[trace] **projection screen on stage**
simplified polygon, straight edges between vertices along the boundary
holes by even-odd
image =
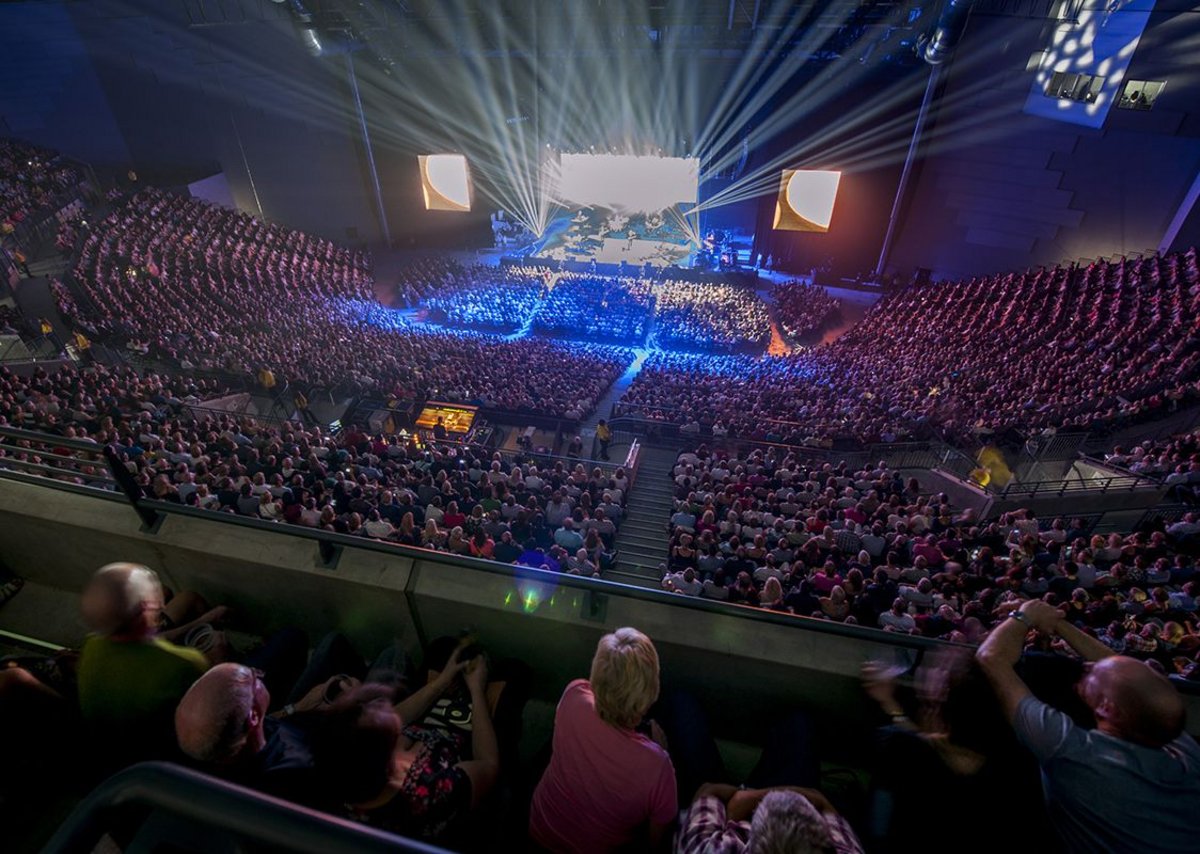
[[[695,205],[698,197],[699,163],[697,159],[665,157],[604,154],[564,154],[561,158],[557,191],[558,200],[566,205],[592,206],[633,213],[651,213],[666,210],[677,205]]]

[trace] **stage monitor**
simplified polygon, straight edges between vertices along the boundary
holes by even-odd
[[[432,154],[419,156],[419,162],[425,207],[428,210],[438,210],[467,212],[471,210],[472,190],[469,167],[464,156],[457,154]]]
[[[416,427],[432,430],[440,417],[448,434],[466,434],[471,428],[479,407],[440,402],[427,402],[421,411],[415,423]]]
[[[557,191],[558,200],[566,206],[591,206],[629,213],[656,213],[680,205],[695,205],[698,197],[699,160],[691,158],[662,157],[609,154],[562,154]]]
[[[789,170],[783,170],[776,206],[773,225],[774,230],[781,230],[824,233],[829,229],[841,175],[839,171],[805,170]]]

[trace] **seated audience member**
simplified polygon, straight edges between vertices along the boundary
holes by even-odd
[[[555,852],[602,852],[625,847],[636,851],[657,848],[677,814],[676,778],[671,759],[659,741],[637,730],[659,694],[659,657],[650,639],[633,628],[621,628],[599,640],[589,679],[569,683],[556,711],[551,760],[534,793],[530,813],[530,833],[536,844]]]
[[[1166,678],[1143,662],[1120,655],[1064,620],[1060,610],[1039,600],[1025,602],[988,636],[976,655],[1020,741],[1032,754],[1040,766],[1049,816],[1067,851],[1183,852],[1196,850],[1195,805],[1200,797],[1200,746],[1184,732],[1185,710],[1182,699]],[[1038,700],[1015,670],[1029,631],[1060,640],[1089,662],[1077,691],[1094,716],[1095,729],[1082,728],[1062,712]]]
[[[1039,797],[1031,793],[1028,779],[1031,768],[1020,761],[1019,752],[994,703],[991,690],[966,647],[948,647],[928,654],[914,675],[915,694],[910,715],[895,680],[883,666],[871,662],[862,669],[865,692],[877,703],[888,724],[877,730],[871,787],[870,826],[874,850],[896,852],[920,848],[929,854],[960,851],[963,839],[973,835],[998,806],[1023,814],[1026,829],[1036,832],[1044,822]],[[972,837],[972,850],[986,852],[1005,850],[1011,845],[1005,837]],[[930,792],[938,792],[941,834],[929,834],[926,809]]]
[[[815,786],[819,783],[820,767],[812,721],[801,711],[786,716],[769,727],[759,760],[741,788],[724,782],[728,775],[710,734],[703,710],[680,696],[671,696],[676,705],[664,720],[676,751],[681,755],[681,778],[700,771],[710,781],[699,785],[677,836],[675,850],[681,854],[696,852],[793,852],[814,851],[861,852],[861,845],[849,824]],[[674,725],[683,714],[688,722],[682,729]]]
[[[829,852],[837,854],[861,854],[863,849],[849,824],[824,795],[814,789],[791,787],[747,790],[724,784],[707,784],[702,786],[684,818],[675,849],[678,854],[697,854],[751,852],[798,854]]]
[[[174,741],[171,722],[176,705],[195,680],[209,668],[209,662],[199,650],[175,645],[158,636],[164,593],[156,573],[144,566],[128,563],[112,563],[98,570],[83,591],[81,607],[84,621],[93,634],[84,643],[78,667],[79,703],[85,722],[94,733],[102,734],[102,752],[125,761],[173,753]]]
[[[341,692],[357,687],[359,681],[347,675],[336,675],[312,688],[304,697],[275,714],[268,714],[272,698],[259,670],[239,664],[225,663],[213,667],[191,686],[175,711],[175,727],[179,746],[187,756],[200,763],[203,770],[272,795],[311,806],[328,808],[333,805],[314,766],[309,729],[315,723],[310,713],[329,708],[329,703]]]
[[[501,770],[500,752],[488,697],[488,667],[482,654],[470,659],[462,655],[467,647],[460,645],[439,672],[425,686],[394,706],[392,687],[367,683],[339,700],[326,723],[316,733],[314,744],[317,767],[354,816],[387,830],[418,838],[446,840],[462,830],[462,822],[493,790]],[[452,707],[447,717],[436,715],[440,702],[455,688],[461,674],[469,698],[466,707]],[[454,719],[455,708],[465,709],[465,717]]]

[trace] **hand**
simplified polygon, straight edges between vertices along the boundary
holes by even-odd
[[[295,712],[309,712],[331,705],[325,702],[325,695],[332,689],[340,695],[355,688],[360,684],[359,680],[344,674],[338,674],[323,682],[319,683],[309,690],[294,706]],[[335,683],[341,683],[340,690],[333,688]]]
[[[897,706],[895,699],[896,685],[895,679],[887,676],[885,667],[875,662],[868,662],[863,664],[861,674],[864,689],[868,695],[882,706],[893,708]]]
[[[444,667],[436,676],[436,680],[447,686],[457,676],[465,671],[471,663],[471,659],[463,659],[462,654],[467,647],[471,643],[470,639],[463,639],[454,651]]]
[[[211,624],[215,626],[222,623],[229,618],[230,611],[230,607],[222,605],[213,608],[208,611],[199,618],[198,622],[207,623]]]
[[[466,668],[465,681],[472,695],[480,695],[485,691],[488,678],[488,670],[485,656],[481,654],[470,660]]]
[[[770,789],[744,789],[735,792],[726,805],[726,812],[727,820],[737,822],[750,820],[762,799],[769,793]]]
[[[1062,612],[1056,608],[1040,600],[1031,600],[1021,604],[1020,611],[1033,628],[1046,634],[1054,634],[1059,623],[1063,618]]]

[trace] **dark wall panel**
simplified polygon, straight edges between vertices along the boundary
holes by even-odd
[[[341,58],[315,59],[304,52],[281,7],[261,3],[265,15],[211,26],[196,20],[187,4],[162,0],[99,0],[65,5],[107,98],[111,113],[128,144],[126,157],[145,182],[181,185],[221,170],[227,174],[237,206],[284,224],[344,240],[349,228],[365,239],[374,239],[379,231],[363,166]],[[94,124],[84,114],[75,125],[75,135],[87,140]]]
[[[1156,249],[1200,167],[1200,80],[1194,61],[1200,42],[1200,22],[1194,14],[1171,11],[1161,2],[1133,57],[1128,76],[1133,79],[1167,79],[1168,86],[1151,112],[1112,110],[1103,129],[1093,130],[1022,113],[1035,73],[1026,69],[1031,53],[1046,45],[1049,31],[1045,22],[984,15],[973,15],[965,38],[950,64],[891,261],[896,270],[930,267],[938,277],[956,277]]]
[[[20,2],[0,4],[0,134],[21,138],[62,151],[68,155],[101,167],[116,167],[128,162],[129,156],[124,139],[91,64],[87,50],[65,6],[59,3]]]

